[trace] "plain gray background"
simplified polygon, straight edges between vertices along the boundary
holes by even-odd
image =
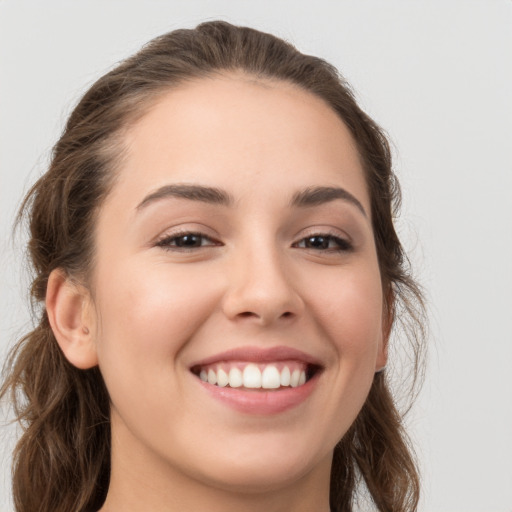
[[[404,191],[402,217],[398,224],[417,274],[428,293],[431,320],[430,359],[425,387],[407,423],[416,442],[423,473],[424,492],[421,512],[512,512],[512,92],[512,2],[508,0],[383,0],[135,1],[56,1],[0,0],[0,357],[30,323],[21,241],[9,242],[14,213],[24,192],[45,168],[49,154],[74,103],[92,81],[154,36],[179,27],[191,27],[207,19],[218,18],[272,32],[293,42],[301,51],[322,56],[337,66],[353,86],[363,107],[388,131],[395,147],[395,163]],[[1,428],[0,511],[11,511],[9,495],[9,455],[13,442],[13,428]]]

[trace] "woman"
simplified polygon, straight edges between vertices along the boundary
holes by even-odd
[[[268,34],[216,21],[160,36],[93,85],[75,109],[54,151],[51,166],[27,195],[22,210],[30,217],[30,251],[35,273],[31,294],[42,305],[40,323],[13,351],[1,395],[11,390],[18,419],[26,427],[14,454],[14,496],[16,511],[257,511],[351,511],[366,486],[378,511],[413,511],[419,498],[419,477],[384,373],[393,323],[410,321],[416,373],[421,351],[421,294],[408,273],[392,218],[399,196],[386,139],[374,122],[360,110],[345,83],[331,66]]]

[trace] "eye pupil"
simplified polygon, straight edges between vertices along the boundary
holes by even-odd
[[[187,234],[189,235],[184,235],[176,238],[175,242],[177,247],[197,247],[201,245],[201,236],[196,235],[192,234]]]
[[[327,249],[329,245],[329,240],[327,237],[319,236],[313,236],[306,239],[305,242],[306,247],[318,249],[319,248],[323,249]]]

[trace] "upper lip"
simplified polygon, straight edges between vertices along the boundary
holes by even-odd
[[[310,365],[321,367],[322,363],[315,357],[303,351],[290,347],[282,346],[278,346],[267,348],[263,348],[255,346],[247,346],[228,350],[194,362],[190,367],[204,366],[218,362],[227,361],[239,361],[259,363],[268,363],[282,361],[293,360],[302,361]]]

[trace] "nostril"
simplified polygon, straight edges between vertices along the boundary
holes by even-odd
[[[262,316],[254,312],[249,311],[245,311],[238,314],[238,316],[242,318],[258,317]],[[279,316],[282,318],[288,318],[293,316],[293,312],[286,311]]]
[[[245,311],[247,312],[240,312],[238,316],[245,318],[249,317],[258,316],[257,314],[249,311]]]

